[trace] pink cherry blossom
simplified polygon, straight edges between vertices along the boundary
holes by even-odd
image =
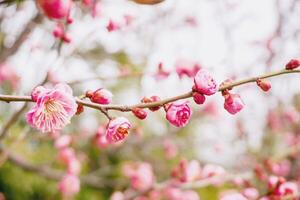
[[[69,15],[72,4],[72,0],[38,0],[37,3],[40,8],[49,18],[54,19],[61,19],[65,18]]]
[[[101,149],[104,148],[105,148],[110,144],[107,139],[105,133],[106,132],[105,125],[104,127],[103,125],[99,127],[94,138],[94,144]]]
[[[240,96],[241,95],[235,94],[230,94],[230,93],[224,96],[225,97],[224,108],[231,114],[235,114],[242,110],[244,107],[244,103]]]
[[[167,200],[198,200],[200,199],[198,195],[195,191],[189,190],[184,191],[180,189],[171,187],[167,187],[164,192],[164,196],[165,196]]]
[[[74,175],[70,174],[66,174],[59,183],[59,190],[63,195],[68,196],[72,196],[79,192],[80,190],[80,181],[78,177]]]
[[[184,127],[188,123],[192,113],[192,111],[188,104],[188,101],[184,100],[179,100],[172,103],[167,107],[166,112],[166,119],[173,125],[177,127]]]
[[[198,63],[194,64],[188,61],[180,60],[181,61],[177,61],[176,66],[176,72],[179,77],[180,78],[184,78],[182,77],[186,76],[190,78],[191,78],[195,77],[197,73],[201,68],[201,67]]]
[[[109,122],[107,126],[106,133],[106,138],[110,143],[114,143],[122,140],[127,136],[131,127],[131,123],[126,118],[122,117],[117,117]]]
[[[64,84],[58,84],[52,89],[48,89],[41,86],[37,87],[32,93],[32,99],[37,102],[26,115],[27,121],[32,127],[36,128],[42,132],[51,132],[58,131],[64,128],[68,124],[69,124],[72,117],[76,112],[77,105],[73,96],[72,95],[72,90],[68,85]]]
[[[200,69],[196,75],[194,79],[195,89],[198,92],[205,95],[212,95],[216,93],[218,89],[217,84],[216,82],[208,71],[204,69]]]

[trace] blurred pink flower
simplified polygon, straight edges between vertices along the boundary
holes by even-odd
[[[246,198],[246,197],[239,193],[231,193],[229,194],[221,195],[223,196],[219,199],[222,200],[250,200]]]
[[[117,117],[109,122],[107,126],[106,133],[106,138],[110,143],[114,143],[122,140],[127,136],[131,127],[131,123],[126,118],[122,117]]]
[[[178,179],[179,181],[184,182],[191,182],[196,180],[200,178],[201,172],[201,168],[199,162],[195,160],[193,160],[189,162],[186,160],[181,160],[179,164],[172,172],[172,176]]]
[[[20,78],[14,70],[14,69],[7,64],[6,63],[2,63],[1,65],[0,63],[0,84],[4,83],[2,82],[6,82],[12,85],[12,89],[17,89],[17,88],[19,84]]]
[[[119,24],[116,22],[112,20],[109,20],[109,22],[107,26],[106,27],[107,31],[110,32],[116,31],[120,29],[121,28]]]
[[[125,196],[122,192],[116,191],[118,192],[114,192],[110,198],[110,200],[125,200]]]
[[[190,62],[184,61],[178,61],[176,64],[176,72],[179,77],[180,78],[184,78],[182,77],[186,76],[190,78],[194,78],[199,70],[201,69],[200,65],[196,63],[197,64],[191,64]]]
[[[286,183],[282,183],[279,187],[277,193],[280,196],[287,196],[285,195],[297,196],[299,193],[298,188],[298,184],[297,184],[293,182],[284,182]]]
[[[70,162],[74,159],[76,159],[75,153],[73,149],[71,148],[62,148],[64,149],[60,149],[58,155],[58,159],[62,162],[67,165]]]
[[[61,136],[55,140],[55,145],[54,143],[55,148],[60,149],[68,147],[71,143],[72,141],[72,137],[69,135],[63,135]]]
[[[71,174],[75,175],[79,175],[81,170],[81,164],[78,159],[74,158],[72,158],[67,164],[68,169],[68,173]]]
[[[40,8],[44,13],[46,15],[50,18],[53,19],[62,19],[68,17],[72,4],[72,0],[37,0],[37,3]]]
[[[212,164],[206,164],[203,168],[201,172],[201,178],[207,178],[215,176],[220,176],[225,175],[226,172],[224,168],[220,166]]]
[[[80,181],[78,177],[74,175],[70,174],[66,174],[59,183],[59,190],[63,195],[68,196],[72,196],[79,192],[80,190]]]
[[[145,190],[151,187],[154,183],[154,176],[153,172],[152,167],[149,163],[143,162],[138,162],[136,163],[131,163],[124,166],[123,171],[124,175],[128,177],[130,180],[132,188],[141,191]]]
[[[173,125],[177,127],[184,127],[189,122],[192,112],[188,104],[188,101],[184,100],[179,100],[177,101],[176,101],[167,106],[166,111],[166,119]]]
[[[47,89],[42,86],[35,88],[32,93],[32,98],[36,103],[32,109],[26,114],[27,121],[31,126],[43,132],[49,132],[58,131],[64,128],[68,124],[69,124],[72,117],[76,111],[77,105],[73,96],[71,88],[65,84],[58,84],[52,89]]]
[[[101,149],[104,148],[105,148],[110,144],[107,139],[105,133],[106,131],[105,126],[101,125],[98,129],[94,138],[94,144]]]
[[[240,95],[236,94],[229,94],[231,93],[227,94],[223,97],[225,98],[224,107],[230,114],[235,114],[242,110],[244,107],[244,103],[241,98]]]
[[[216,82],[208,71],[204,69],[200,69],[197,73],[194,79],[195,89],[198,92],[205,95],[212,95],[216,93],[218,89]]]
[[[259,193],[257,189],[252,187],[251,188],[247,188],[243,190],[242,194],[247,198],[249,199],[247,200],[257,200],[259,196]]]
[[[164,140],[163,144],[164,150],[166,157],[170,159],[176,157],[176,156],[178,152],[177,146],[176,145],[172,140],[168,139],[167,139],[165,140]]]
[[[169,187],[164,190],[164,195],[167,200],[198,200],[200,199],[198,195],[195,191],[189,190],[184,191],[180,189],[172,187]]]

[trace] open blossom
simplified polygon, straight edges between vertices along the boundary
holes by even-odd
[[[63,195],[68,196],[72,196],[79,192],[80,188],[80,181],[78,177],[74,175],[70,174],[66,174],[59,183],[59,190]]]
[[[137,163],[132,163],[125,165],[123,169],[124,173],[124,175],[128,177],[130,180],[132,188],[141,191],[145,190],[149,188],[153,185],[154,181],[154,176],[153,172],[152,167],[149,163],[143,162],[139,162]]]
[[[65,84],[58,84],[52,89],[47,89],[42,86],[36,87],[32,93],[32,98],[36,103],[32,109],[26,114],[27,121],[31,126],[43,132],[53,132],[58,131],[64,128],[68,124],[69,124],[72,117],[76,111],[77,105],[73,96],[71,88]]]
[[[114,143],[124,139],[128,134],[131,127],[131,123],[126,118],[122,117],[117,117],[109,122],[107,126],[106,133],[106,138],[110,143]]]
[[[241,98],[240,95],[236,94],[230,94],[230,93],[224,96],[225,99],[224,106],[224,108],[231,114],[235,114],[242,110],[244,106],[244,103]]]
[[[218,89],[217,84],[216,82],[208,71],[204,69],[200,69],[196,75],[194,79],[195,89],[198,92],[205,95],[212,95],[216,93]]]
[[[184,127],[189,121],[192,111],[188,104],[188,101],[183,100],[179,100],[172,103],[167,107],[166,112],[166,119],[173,125],[177,127]]]
[[[40,8],[49,18],[54,19],[62,19],[68,17],[72,5],[72,1],[70,0],[37,0],[37,3]]]

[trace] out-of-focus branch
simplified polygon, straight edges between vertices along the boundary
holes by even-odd
[[[132,109],[137,108],[148,108],[160,106],[182,99],[186,99],[192,97],[192,91],[176,96],[164,99],[163,100],[151,103],[142,103],[126,106],[128,105],[102,105],[90,102],[88,102],[79,98],[76,98],[76,102],[81,105],[99,110],[116,110],[124,112],[132,111]],[[218,91],[221,92],[230,88],[232,88],[246,84],[254,82],[258,79],[264,79],[277,76],[284,75],[282,74],[300,73],[300,70],[279,70],[281,71],[277,71],[269,73],[254,77],[244,79],[227,84],[219,88]],[[0,101],[4,101],[8,103],[11,102],[32,102],[32,100],[30,96],[23,96],[5,95],[1,95],[0,93]]]
[[[13,114],[9,120],[5,123],[0,132],[0,140],[1,140],[5,137],[8,132],[9,128],[16,122],[19,117],[26,109],[28,105],[28,103],[25,103],[20,109]]]
[[[29,162],[21,157],[18,156],[13,154],[7,150],[2,146],[1,145],[0,150],[3,152],[7,159],[9,161],[13,164],[21,168],[26,171],[32,172],[37,174],[48,179],[57,181],[61,180],[64,175],[64,172],[57,170],[51,168],[47,166],[42,166],[34,165]],[[115,187],[116,182],[108,180],[104,180],[98,177],[89,175],[85,175],[87,176],[80,176],[81,184],[86,185],[93,188],[100,189],[109,186],[113,187],[114,185]]]
[[[42,19],[42,15],[38,14],[25,26],[25,27],[15,42],[12,46],[8,48],[4,47],[1,52],[0,55],[0,63],[4,62],[8,57],[13,55],[16,53],[23,43],[28,37],[33,30],[37,23],[39,23]]]

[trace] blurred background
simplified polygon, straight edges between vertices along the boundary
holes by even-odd
[[[143,5],[127,0],[107,0],[95,1],[92,7],[81,1],[75,1],[71,11],[73,22],[67,26],[70,42],[62,42],[53,36],[53,31],[59,22],[46,18],[37,7],[34,0],[5,1],[0,7],[0,94],[26,95],[48,75],[48,85],[60,82],[66,82],[72,87],[76,97],[88,91],[104,87],[113,93],[113,103],[129,105],[139,102],[142,97],[156,95],[165,98],[178,95],[190,90],[193,85],[193,79],[186,76],[179,76],[178,69],[182,67],[191,69],[195,66],[208,69],[219,83],[228,78],[240,79],[282,69],[290,59],[299,57],[300,49],[300,1],[294,0],[167,0],[155,5]],[[7,132],[6,137],[1,140],[1,146],[9,149],[9,153],[3,152],[0,157],[0,199],[24,200],[43,199],[109,199],[112,193],[117,190],[124,191],[129,187],[129,181],[123,173],[123,164],[140,161],[151,163],[158,182],[168,179],[172,169],[183,158],[188,160],[197,159],[202,165],[211,164],[220,166],[231,174],[253,172],[263,163],[271,163],[268,172],[294,180],[299,180],[299,144],[300,78],[295,74],[271,78],[272,90],[265,94],[254,84],[249,84],[233,89],[243,97],[246,106],[239,114],[232,116],[223,109],[223,97],[219,94],[209,97],[204,105],[199,106],[191,102],[194,111],[189,125],[182,129],[174,128],[166,121],[164,110],[149,114],[146,120],[140,121],[130,113],[111,111],[112,116],[126,116],[135,125],[126,141],[119,145],[105,146],[97,143],[97,130],[107,123],[106,117],[96,110],[87,109],[79,116],[73,117],[72,122],[59,134],[72,136],[71,144],[81,165],[81,176],[87,179],[81,180],[81,190],[76,196],[64,198],[57,188],[57,183],[66,169],[57,157],[59,152],[54,146],[55,139],[59,136],[41,133],[27,126],[23,112]],[[201,199],[218,199],[223,190],[234,188],[230,183],[220,186],[211,185],[195,189]],[[0,105],[0,124],[3,130],[9,119],[22,107],[23,103],[2,103]],[[265,188],[257,185],[262,195]]]

